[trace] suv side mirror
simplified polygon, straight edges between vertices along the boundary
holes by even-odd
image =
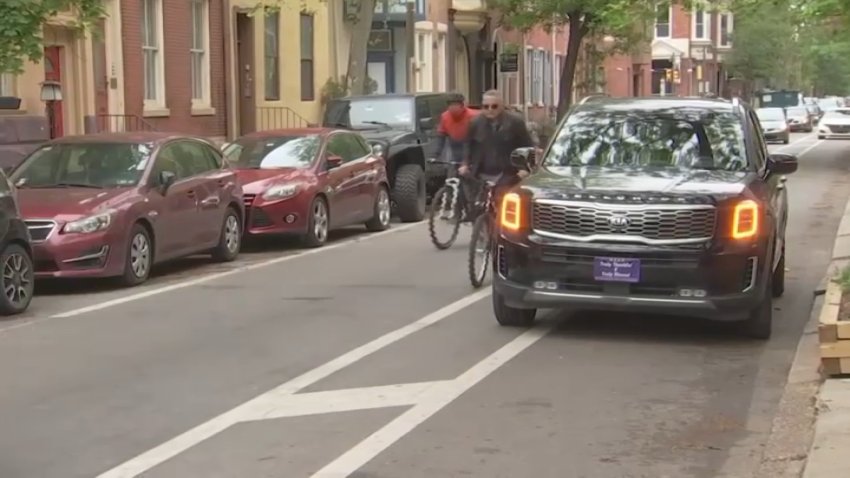
[[[326,159],[326,167],[328,170],[333,169],[338,167],[342,164],[343,160],[342,156],[334,155],[328,155]]]
[[[514,150],[510,156],[511,165],[518,169],[530,171],[534,168],[536,160],[536,148],[532,147],[523,147]]]
[[[430,130],[434,129],[435,124],[434,123],[434,119],[429,117],[430,118],[424,118],[419,121],[420,128],[424,131]]]
[[[791,174],[797,171],[798,167],[798,161],[795,155],[780,153],[771,153],[768,157],[767,167],[768,171],[774,174],[783,175]]]
[[[169,188],[173,185],[176,180],[176,174],[171,171],[160,171],[157,177],[157,185],[162,194],[165,194]]]

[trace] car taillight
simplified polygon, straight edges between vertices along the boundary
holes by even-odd
[[[521,228],[522,213],[521,202],[522,204],[521,196],[516,193],[508,193],[503,197],[500,212],[500,223],[503,228],[508,230],[515,231]]]
[[[744,200],[735,205],[733,212],[732,228],[731,235],[733,239],[745,239],[753,237],[758,233],[759,225],[759,207],[758,203],[752,200]]]

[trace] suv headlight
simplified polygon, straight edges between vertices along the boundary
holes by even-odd
[[[67,223],[63,228],[63,232],[68,233],[91,233],[106,229],[110,226],[114,212],[115,211],[107,211],[101,213]]]
[[[299,184],[283,184],[281,185],[276,185],[271,187],[264,192],[262,196],[264,200],[270,200],[285,199],[293,196],[297,194],[299,189]]]

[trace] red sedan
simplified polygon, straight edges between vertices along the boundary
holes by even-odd
[[[32,238],[36,278],[119,277],[125,285],[137,285],[147,279],[154,264],[184,256],[205,252],[220,261],[233,261],[240,251],[243,216],[242,193],[233,170],[226,168],[221,154],[211,143],[199,138],[153,133],[121,134],[68,137],[52,141],[31,153],[11,174],[10,179],[17,187],[20,210]]]
[[[305,244],[312,247],[321,246],[326,242],[330,230],[363,222],[370,232],[388,229],[390,222],[390,207],[389,188],[384,160],[373,154],[370,147],[360,135],[351,131],[320,128],[306,128],[259,132],[242,137],[225,147],[225,158],[236,170],[243,188],[247,219],[246,232],[252,235],[292,234],[300,236]]]

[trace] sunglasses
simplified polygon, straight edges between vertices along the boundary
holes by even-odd
[[[499,108],[501,106],[498,104],[486,104],[482,105],[482,107],[483,110],[495,110]]]

